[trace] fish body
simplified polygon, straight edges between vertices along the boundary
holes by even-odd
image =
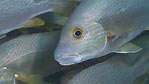
[[[13,72],[9,69],[6,67],[1,67],[0,70],[0,84],[16,84],[15,81],[15,76]]]
[[[93,0],[83,0],[76,8],[68,20],[63,29],[61,33],[60,41],[59,42],[57,48],[55,52],[55,58],[60,64],[65,65],[70,65],[78,63],[91,59],[103,56],[108,54],[112,52],[129,41],[134,38],[143,31],[144,31],[146,26],[148,26],[149,20],[146,18],[149,18],[149,10],[148,12],[149,5],[147,4],[149,1],[145,0]]]
[[[0,67],[6,67],[11,70],[12,73],[13,71],[13,76],[16,74],[17,77],[15,78],[17,79],[21,81],[22,81],[23,78],[28,78],[31,76],[36,75],[40,75],[41,77],[45,77],[57,71],[57,70],[61,70],[63,68],[55,61],[54,61],[53,57],[55,48],[58,41],[60,32],[58,31],[53,31],[55,32],[45,33],[39,33],[35,34],[23,35],[13,39],[6,42],[1,45],[0,46]],[[1,74],[4,75],[4,81],[5,79],[8,83],[6,75],[7,76],[12,75],[6,72],[6,74],[0,71],[0,73]],[[2,79],[0,79],[0,83],[1,84],[1,80]],[[44,59],[44,63],[43,61]],[[1,75],[0,76],[0,77],[1,78]],[[30,78],[29,80],[31,80]],[[24,82],[26,82],[25,80]],[[7,82],[6,84],[8,84]]]
[[[79,72],[75,75],[70,78],[67,78],[70,80],[65,80],[70,74],[65,75],[66,78],[63,78],[62,84],[149,84],[143,82],[147,82],[148,78],[143,77],[143,75],[148,74],[149,68],[149,54],[148,52],[149,48],[148,44],[149,40],[147,38],[149,37],[148,33],[147,35],[141,36],[133,41],[134,42],[143,48],[143,50],[139,52],[132,54],[120,54],[114,55],[109,59],[101,63],[98,63],[94,65]],[[131,56],[133,57],[136,56],[138,57],[133,59],[135,60],[132,60],[128,57]],[[141,79],[143,80],[139,81],[137,81]],[[67,83],[65,82],[68,81]]]
[[[122,62],[118,64],[115,64],[111,62],[109,60],[103,63],[99,63],[84,70],[83,70],[70,79],[67,83],[62,83],[65,84],[133,84],[133,83],[136,79],[138,77],[145,74],[145,69],[146,71],[147,66],[145,66],[145,63],[132,65],[127,65],[126,63],[122,63]],[[115,57],[112,59],[117,59],[118,60],[120,60],[116,58],[121,58],[119,57]],[[125,58],[122,57],[124,60]],[[116,60],[114,61],[118,62]],[[63,79],[65,79],[64,77]]]
[[[71,4],[73,1],[69,1],[55,0],[1,0],[0,3],[0,33],[1,35],[9,32],[13,30],[21,28],[21,27],[26,24],[25,23],[36,16],[37,16],[44,13],[51,12],[58,12],[62,14],[64,13],[68,13],[65,11],[64,11],[67,5],[67,7],[71,7],[71,6],[67,4]],[[78,2],[76,1],[74,1],[74,2]],[[75,5],[74,6],[75,8]],[[72,8],[73,10],[73,7]]]

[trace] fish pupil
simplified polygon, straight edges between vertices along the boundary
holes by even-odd
[[[75,31],[74,35],[77,37],[81,36],[82,34],[83,33],[79,30]]]

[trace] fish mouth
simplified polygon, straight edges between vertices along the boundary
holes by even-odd
[[[69,54],[61,56],[60,56],[54,59],[58,62],[59,62],[59,64],[66,66],[76,64],[81,62],[81,57],[77,54]]]

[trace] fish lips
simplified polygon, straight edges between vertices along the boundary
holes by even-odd
[[[81,57],[77,56],[70,56],[64,55],[66,56],[61,56],[55,57],[55,60],[58,62],[60,62],[58,63],[64,66],[66,66],[76,64],[81,62]]]

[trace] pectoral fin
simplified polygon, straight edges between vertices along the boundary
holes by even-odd
[[[16,79],[26,83],[29,84],[52,84],[50,83],[45,83],[43,79],[40,75],[30,75],[32,76],[24,77],[19,77],[19,75]]]
[[[39,18],[35,17],[37,18],[34,18],[26,22],[22,27],[23,28],[34,27],[41,26],[45,24],[44,21]]]
[[[5,33],[4,35],[0,35],[0,39],[5,38],[6,37]]]
[[[149,26],[148,28],[147,26],[145,30],[149,30]]]
[[[132,43],[128,43],[124,45],[115,50],[114,52],[119,53],[134,53],[138,52],[142,50],[143,49],[139,47]]]

